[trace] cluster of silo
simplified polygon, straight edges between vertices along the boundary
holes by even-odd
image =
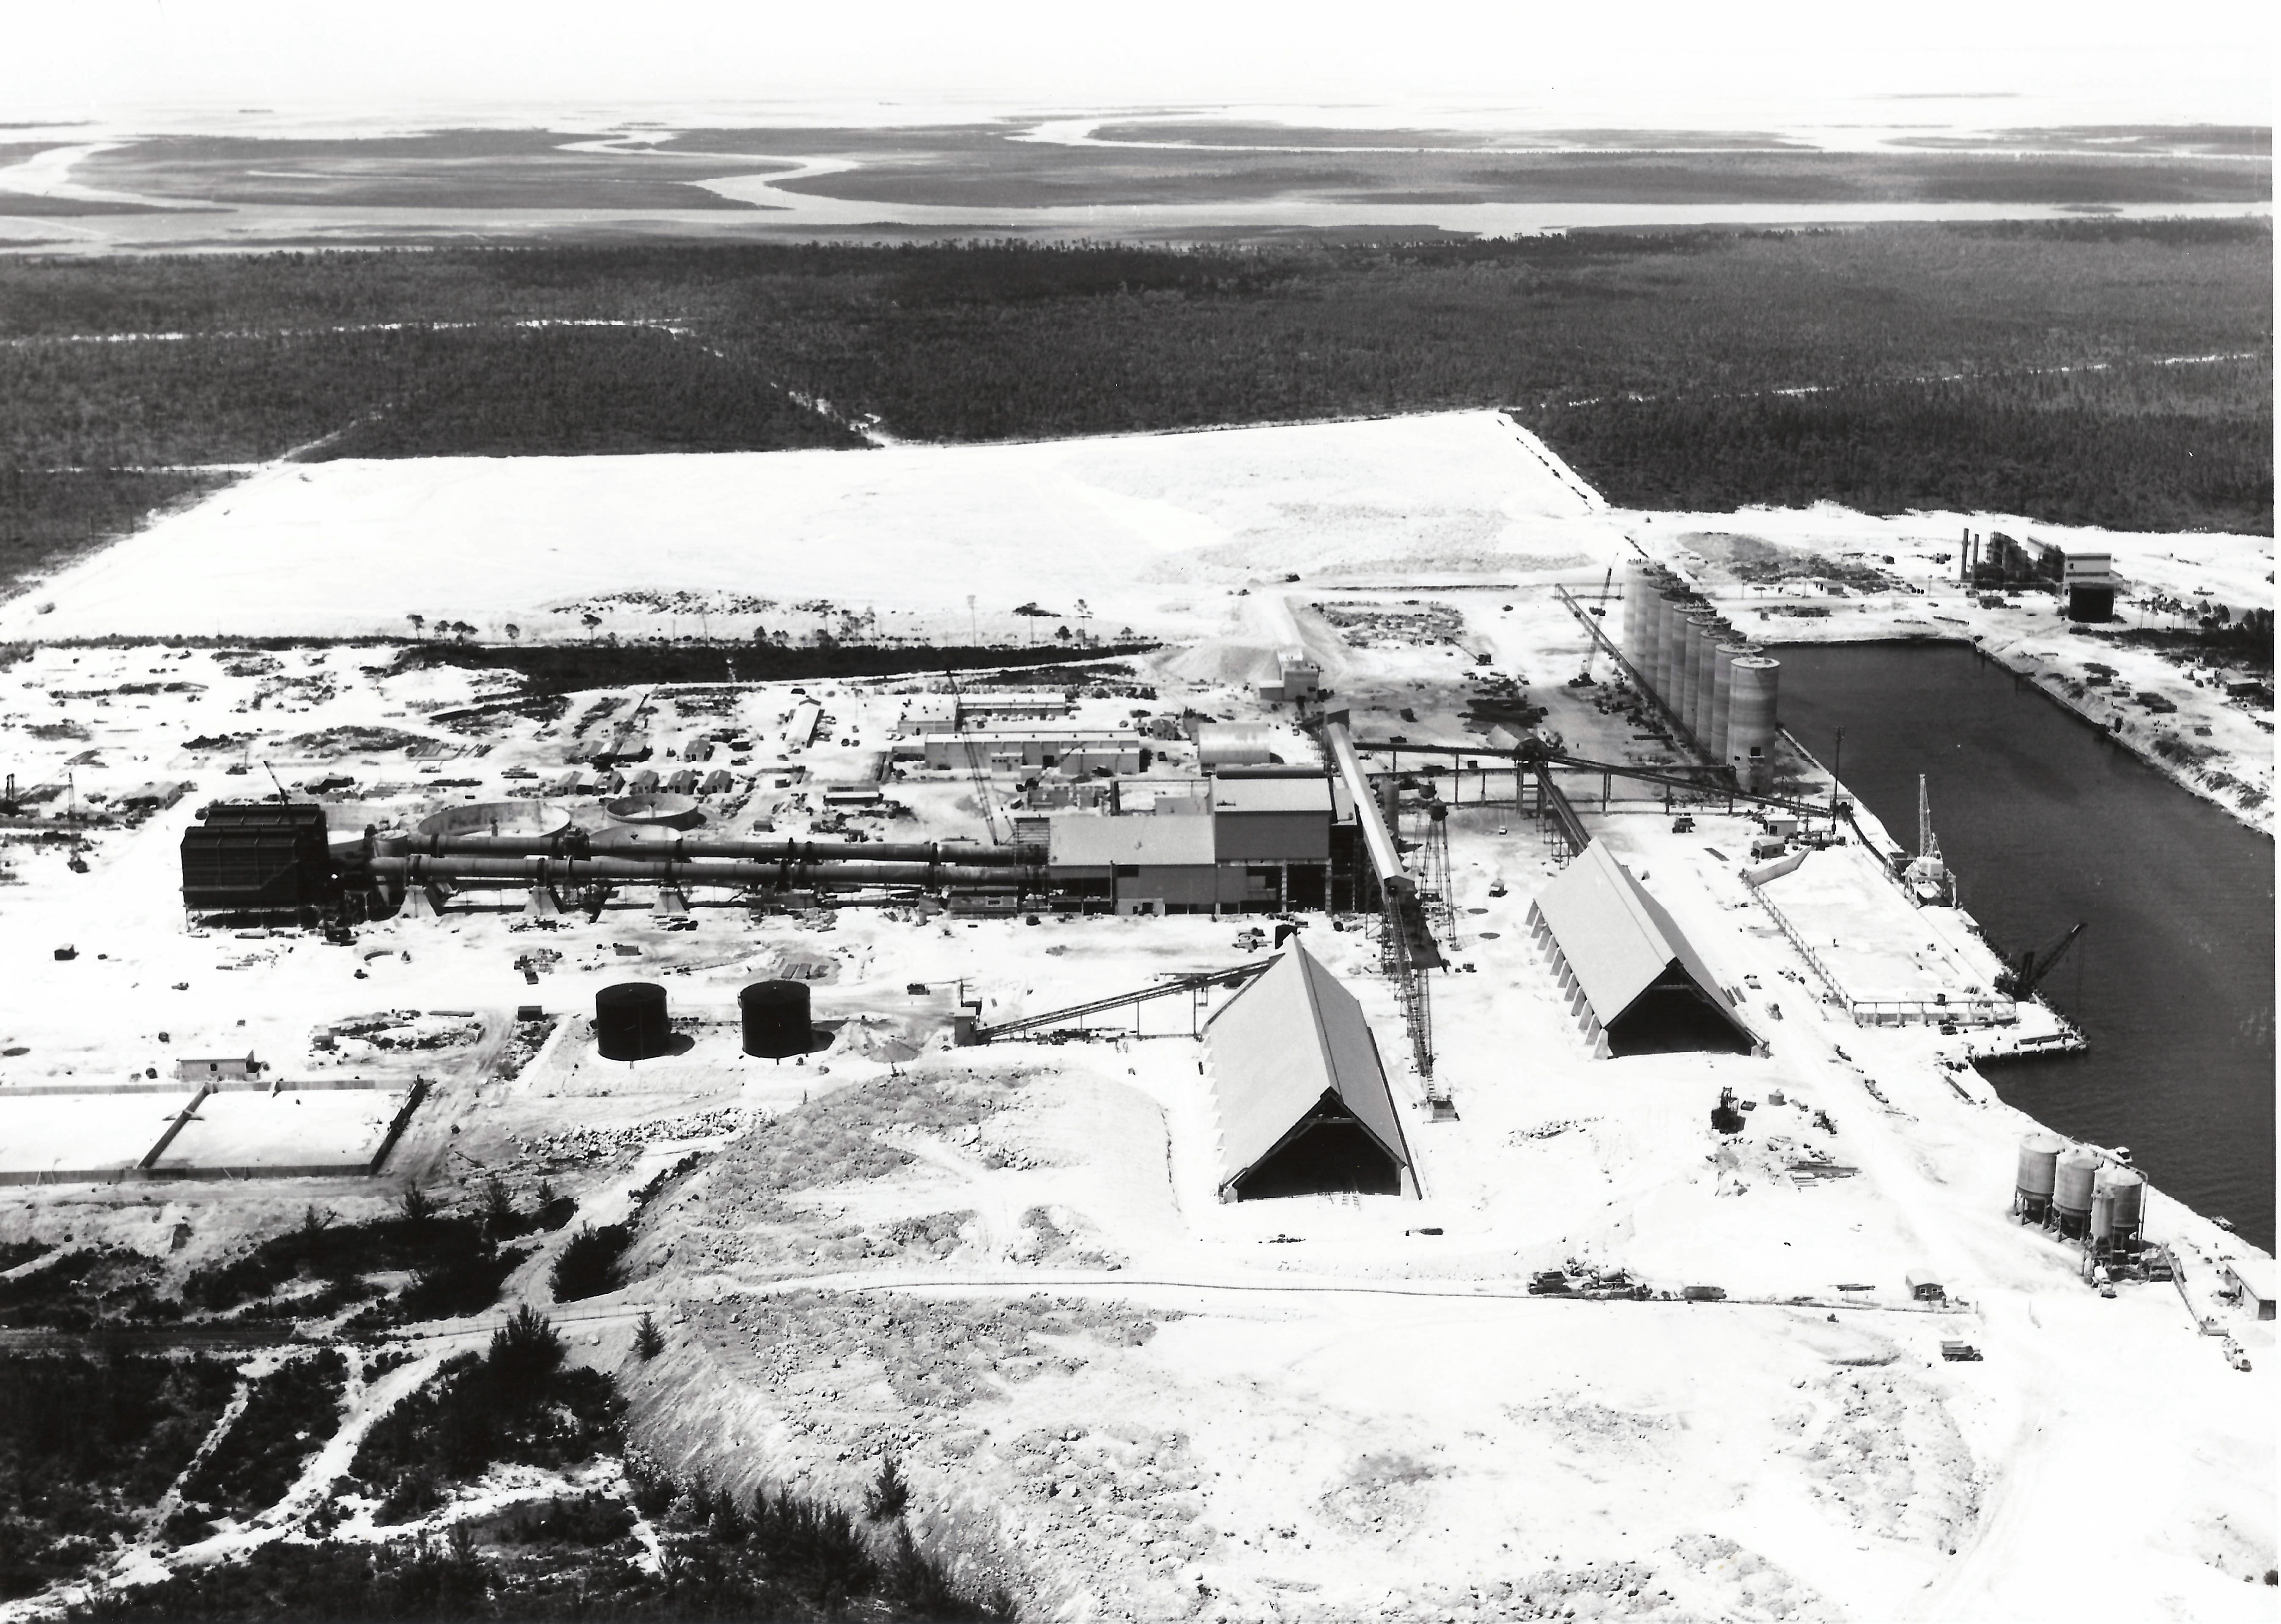
[[[1709,759],[1731,769],[1738,787],[1751,793],[1764,790],[1768,779],[1777,715],[1779,663],[1756,650],[1711,605],[1673,572],[1659,564],[1635,561],[1627,567],[1623,629],[1627,659],[1678,729]]]
[[[2085,1147],[2067,1148],[2054,1136],[2040,1133],[2026,1137],[2020,1145],[2014,1209],[2019,1218],[2054,1228],[2062,1239],[2081,1242],[2095,1255],[2137,1252],[2142,1243],[2146,1185],[2144,1176],[2124,1160],[2127,1151],[2110,1157]]]

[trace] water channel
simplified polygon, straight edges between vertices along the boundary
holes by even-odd
[[[2128,1145],[2156,1186],[2203,1213],[2231,1218],[2245,1238],[2270,1251],[2275,1232],[2274,842],[2178,787],[1979,651],[1958,644],[1782,646],[1782,723],[1827,765],[1843,728],[1842,779],[1900,842],[1914,844],[1918,773],[1929,775],[1935,832],[1959,879],[1960,902],[2007,957],[2046,944],[2079,919],[2091,926],[2042,986],[2043,996],[2085,1032],[2089,1053],[1983,1065],[2005,1099],[2064,1134],[2105,1145]]]

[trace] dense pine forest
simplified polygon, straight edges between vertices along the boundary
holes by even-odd
[[[586,247],[0,261],[0,571],[11,577],[272,459],[860,447],[867,429],[905,439],[978,441],[1481,406],[1512,407],[1619,503],[1697,508],[1835,499],[1876,512],[1956,506],[2133,529],[2272,530],[2272,253],[2268,221],[2085,221],[1778,232],[1602,233],[1512,240],[1177,248],[978,244]]]

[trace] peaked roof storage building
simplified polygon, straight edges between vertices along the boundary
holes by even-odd
[[[1223,1202],[1341,1191],[1416,1196],[1419,1189],[1395,1104],[1366,1017],[1352,995],[1295,940],[1275,963],[1214,1015],[1205,1031],[1219,1131],[1219,1193]]]
[[[1616,1056],[1691,1051],[1750,1053],[1757,1042],[1703,959],[1666,912],[1604,845],[1595,840],[1532,903],[1527,920],[1536,944],[1548,950],[1578,1023],[1605,1054]]]

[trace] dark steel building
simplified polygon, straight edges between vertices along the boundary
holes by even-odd
[[[218,803],[184,833],[180,847],[184,908],[194,913],[242,913],[268,916],[294,915],[306,923],[338,896],[329,854],[325,809],[317,804]]]

